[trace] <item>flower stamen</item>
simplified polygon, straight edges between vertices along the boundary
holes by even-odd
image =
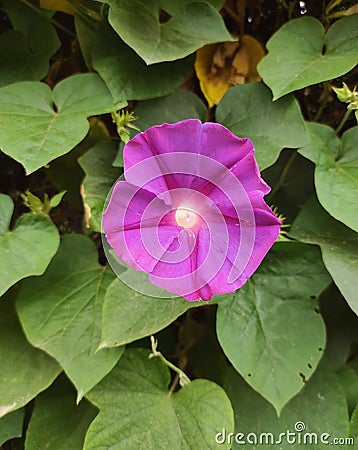
[[[175,218],[178,225],[183,227],[184,228],[192,228],[197,222],[198,217],[196,213],[191,209],[186,207],[178,207],[175,213]]]

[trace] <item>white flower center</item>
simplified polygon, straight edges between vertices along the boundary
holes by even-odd
[[[175,218],[178,225],[183,227],[184,228],[189,228],[193,227],[196,223],[198,218],[197,214],[191,209],[186,207],[180,207],[176,209]]]

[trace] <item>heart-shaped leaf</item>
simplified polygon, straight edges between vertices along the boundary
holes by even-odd
[[[58,84],[52,92],[46,84],[38,82],[22,82],[11,84],[0,89],[0,146],[4,152],[21,163],[25,167],[27,174],[31,173],[56,158],[68,152],[85,137],[89,129],[87,117],[109,112],[114,108],[112,97],[104,83],[98,75],[91,73],[71,76]]]
[[[289,21],[278,30],[270,39],[267,44],[269,54],[259,63],[258,70],[264,81],[271,89],[276,100],[286,94],[305,87],[311,85],[340,76],[352,69],[357,64],[358,58],[357,42],[358,34],[358,14],[343,18],[333,24],[325,35],[323,25],[316,19],[312,17],[305,17]]]
[[[345,395],[347,403],[349,414],[352,414],[355,407],[358,403],[358,374],[356,370],[355,370],[347,364],[341,366],[337,372],[338,377],[339,376]]]
[[[169,123],[174,123],[183,120],[193,118],[197,118],[204,122],[206,114],[206,108],[203,102],[195,95],[188,91],[180,89],[168,96],[139,102],[135,109],[135,114],[138,119],[135,123],[142,132],[153,125],[159,125],[164,122]]]
[[[10,0],[1,0],[7,16],[13,25],[13,29],[5,30],[0,36],[0,87],[15,82],[29,80],[40,80],[45,77],[49,69],[49,59],[59,48],[61,44],[55,29],[48,18],[40,15],[29,6],[22,2]]]
[[[170,3],[162,0],[152,0],[149,6],[146,0],[99,0],[110,5],[109,20],[112,26],[121,38],[148,64],[152,64],[184,58],[205,44],[233,40],[227,30],[221,17],[214,7],[205,2],[186,2],[179,8],[180,2],[174,2],[175,7],[171,7]],[[162,9],[169,14],[169,20],[163,23],[159,20]],[[171,11],[166,11],[168,5]]]
[[[351,128],[343,134],[341,141],[330,127],[316,123],[306,123],[309,139],[309,144],[299,150],[299,153],[311,160],[316,164],[315,173],[315,182],[318,199],[322,205],[331,215],[356,231],[358,231],[358,217],[356,213],[358,181],[358,162],[356,154],[356,149],[358,138],[358,126]]]
[[[249,83],[232,87],[225,95],[218,106],[216,112],[217,121],[224,125],[240,137],[247,137],[252,140],[255,148],[255,156],[261,170],[273,164],[284,147],[292,148],[301,147],[307,143],[307,139],[305,125],[297,102],[293,96],[288,96],[273,104],[270,90],[262,83]]]
[[[117,34],[105,20],[101,25],[95,39],[94,43],[92,56],[93,66],[105,81],[111,93],[116,101],[135,100],[149,99],[166,95],[177,89],[191,73],[194,57],[189,57],[176,61],[148,66]]]
[[[353,413],[352,412],[350,427],[350,436],[356,439],[358,439],[358,405],[357,405]]]
[[[225,381],[225,388],[231,398],[235,414],[235,437],[238,433],[238,440],[232,439],[232,449],[250,450],[254,448],[265,450],[274,450],[287,449],[298,450],[302,448],[313,449],[322,449],[331,447],[334,438],[347,438],[349,424],[346,404],[343,392],[337,376],[328,365],[321,363],[312,377],[305,385],[302,391],[286,405],[278,418],[272,406],[248,386],[234,370],[230,370]],[[350,447],[346,446],[335,445],[333,446],[341,449]],[[226,440],[229,438],[226,432]]]
[[[0,87],[16,82],[28,80],[41,80],[47,74],[49,67],[49,59],[59,47],[59,42],[56,34],[52,27],[51,29],[55,36],[49,36],[42,28],[38,26],[31,31],[41,32],[42,39],[49,44],[46,49],[31,49],[25,37],[21,32],[14,30],[8,30],[0,35],[0,57],[2,62],[0,70]],[[48,22],[44,19],[42,19],[48,26]],[[37,38],[40,42],[40,37]],[[11,47],[9,44],[11,41]]]
[[[194,94],[188,91],[180,89],[173,93],[164,97],[138,102],[135,109],[135,116],[137,119],[134,123],[142,132],[154,125],[159,125],[163,123],[174,123],[186,119],[197,118],[204,122],[206,115],[206,109],[202,101]],[[123,143],[121,143],[121,149],[116,158],[113,165],[117,167],[123,167]],[[129,129],[131,139],[139,132],[134,129]]]
[[[358,303],[357,294],[358,288],[357,281],[358,261],[357,263],[358,241],[358,235],[354,231],[335,220],[321,207],[316,198],[312,197],[305,204],[295,221],[290,231],[290,236],[304,242],[312,244],[317,244],[321,247],[323,261],[337,286],[347,301],[352,310],[358,315]]]
[[[0,296],[18,281],[32,275],[39,275],[43,274],[59,246],[59,236],[57,228],[49,219],[40,217],[31,213],[22,215],[17,221],[13,229],[9,229],[11,218],[13,213],[14,205],[12,199],[6,195],[0,193]]]
[[[330,280],[321,260],[318,249],[300,244],[288,243],[278,243],[270,252],[251,280],[233,295],[226,295],[218,300],[217,327],[218,338],[225,353],[235,368],[249,384],[272,404],[278,413],[287,402],[304,387],[304,383],[312,374],[320,359],[325,342],[325,332],[323,320],[316,310],[318,302],[310,297],[315,297],[326,287]]]
[[[183,7],[184,6],[189,3],[193,3],[193,0],[161,0],[161,4],[160,5],[163,9],[165,11],[169,14],[173,15],[178,12],[180,12]],[[205,2],[209,4],[215,8],[216,10],[220,10],[224,5],[225,4],[225,0],[205,0]]]
[[[83,200],[88,207],[89,223],[93,230],[101,233],[101,223],[103,210],[106,198],[113,184],[121,174],[120,170],[112,166],[114,159],[119,151],[118,147],[118,143],[109,140],[100,142],[83,155],[78,161],[86,174],[83,181],[82,190]]]
[[[199,304],[193,304],[181,298],[162,298],[150,297],[139,293],[130,288],[120,280],[116,279],[111,284],[107,290],[103,307],[103,313],[102,336],[101,348],[117,346],[125,344],[155,333],[166,327],[182,314],[192,307],[199,306]]]
[[[169,369],[157,358],[148,360],[148,351],[144,349],[128,349],[114,370],[88,394],[88,399],[99,408],[100,412],[90,426],[85,441],[84,450],[90,450],[100,447],[122,449],[142,449],[154,450],[167,448],[172,450],[187,449],[203,450],[229,447],[228,445],[219,447],[215,442],[215,433],[224,426],[231,431],[233,427],[233,416],[230,401],[221,387],[208,380],[199,379],[191,382],[176,393],[168,392],[170,378]]]
[[[114,274],[107,268],[98,265],[98,254],[93,242],[83,235],[67,235],[62,240],[59,250],[44,275],[40,278],[32,278],[23,283],[17,301],[17,308],[22,325],[29,340],[33,345],[44,350],[59,361],[63,368],[78,390],[78,400],[111,370],[123,353],[123,348],[105,349],[97,352],[100,341],[101,329],[102,305],[106,289],[114,278]]]
[[[7,293],[6,298],[0,304],[0,365],[1,369],[0,374],[0,417],[20,408],[25,405],[31,400],[40,392],[47,388],[54,380],[62,370],[55,360],[44,352],[33,347],[26,339],[20,325],[13,303],[13,298],[9,298]]]
[[[96,408],[84,399],[79,405],[76,405],[76,394],[70,382],[64,377],[59,377],[50,388],[37,397],[32,413],[30,421],[27,427],[25,449],[30,450],[48,449],[55,450],[82,450],[85,435],[89,425],[96,415]]]
[[[22,436],[24,416],[25,412],[24,408],[12,412],[1,418],[0,419],[0,446],[9,440],[13,438]]]

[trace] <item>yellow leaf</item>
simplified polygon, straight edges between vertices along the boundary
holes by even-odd
[[[40,0],[40,4],[41,8],[46,9],[53,11],[58,11],[73,15],[75,14],[76,10],[75,8],[77,8],[85,1],[83,0]]]
[[[218,104],[226,92],[231,86],[260,80],[257,70],[257,65],[264,55],[264,51],[261,45],[257,40],[250,36],[245,35],[237,42],[228,42],[210,45],[205,46],[197,51],[196,55],[195,68],[202,92],[206,98],[210,107]]]

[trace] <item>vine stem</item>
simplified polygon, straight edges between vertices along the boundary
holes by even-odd
[[[282,171],[280,175],[279,179],[277,183],[273,189],[270,194],[270,198],[274,197],[274,196],[280,189],[283,185],[287,175],[293,163],[297,156],[297,151],[293,151],[293,152]]]
[[[182,387],[190,383],[191,381],[187,375],[179,368],[177,367],[165,358],[161,352],[157,351],[158,341],[153,337],[155,336],[151,336],[150,339],[151,339],[151,343],[152,353],[150,353],[149,358],[159,357],[162,362],[171,369],[177,374],[176,380],[179,380],[179,383]]]
[[[318,121],[327,105],[330,100],[329,94],[330,92],[330,87],[328,82],[324,82],[323,85],[324,86],[323,91],[320,97],[322,99],[318,110],[311,121],[316,122]]]
[[[37,8],[27,0],[22,0],[20,1],[40,15],[44,17],[48,20],[56,27],[60,29],[71,37],[76,39],[76,35],[61,24],[52,18],[48,18],[48,16],[41,10]]]
[[[337,134],[338,135],[341,130],[348,119],[352,111],[352,109],[347,109],[347,110],[344,115],[342,119],[339,124],[335,130],[335,134]]]
[[[68,4],[74,11],[77,16],[81,17],[84,22],[86,22],[86,24],[90,26],[90,27],[93,31],[97,31],[96,30],[93,24],[93,20],[97,20],[99,23],[101,15],[100,17],[99,14],[97,18],[96,18],[88,12],[87,14],[82,11],[82,8],[84,11],[93,12],[88,8],[86,8],[83,4],[79,7],[75,6],[70,0],[65,0],[66,4]]]

